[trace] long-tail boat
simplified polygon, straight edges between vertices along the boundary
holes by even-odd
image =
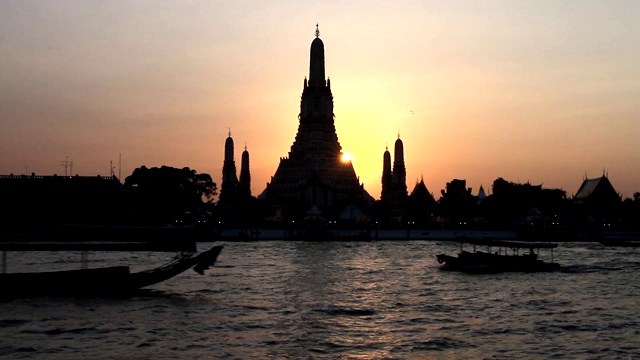
[[[223,246],[217,245],[197,254],[195,241],[165,241],[103,242],[53,241],[24,241],[30,239],[26,237],[20,241],[9,242],[5,241],[0,242],[0,251],[2,255],[2,271],[0,275],[0,297],[35,296],[118,296],[131,294],[135,291],[167,280],[191,268],[200,274],[215,264]],[[26,272],[7,273],[7,259],[6,255],[8,251],[78,251],[82,252],[93,251],[118,251],[122,252],[145,251],[180,252],[177,256],[165,265],[145,271],[131,272],[128,266],[113,266],[97,268],[86,268],[56,271]]]
[[[463,239],[457,239],[460,243],[460,252],[455,256],[443,254],[436,255],[440,270],[482,273],[511,272],[532,272],[551,271],[560,269],[560,264],[553,262],[553,249],[557,247],[556,243],[540,242],[510,241],[496,240]],[[551,262],[545,262],[538,257],[539,249],[551,249]],[[473,251],[469,251],[463,250],[463,244],[469,244],[473,245]],[[482,247],[486,246],[486,251],[477,250],[478,245]],[[521,255],[519,251],[523,249],[525,250]],[[538,253],[533,250],[537,249]]]

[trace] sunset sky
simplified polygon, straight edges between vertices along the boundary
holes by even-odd
[[[117,1],[67,0],[56,1],[0,0],[0,174],[64,174],[63,160],[73,161],[73,175],[110,175],[110,161],[123,179],[139,166],[189,167],[201,173],[209,173],[220,186],[225,141],[230,127],[235,142],[237,169],[245,143],[250,151],[253,196],[261,193],[283,157],[287,156],[297,131],[300,98],[309,67],[309,51],[317,22],[325,48],[326,74],[330,77],[334,100],[335,126],[344,152],[351,153],[357,175],[373,198],[380,198],[383,153],[387,145],[391,152],[399,132],[404,144],[409,192],[421,177],[436,198],[451,179],[465,179],[475,195],[481,184],[488,193],[495,178],[565,189],[569,197],[576,193],[585,175],[591,179],[607,172],[614,187],[626,198],[640,189],[640,1],[496,1],[290,1]]]

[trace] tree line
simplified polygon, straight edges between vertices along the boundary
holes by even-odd
[[[285,226],[288,222],[304,219],[305,213],[299,211],[288,217],[277,204],[271,204],[253,197],[245,198],[222,206],[215,201],[219,188],[208,173],[198,173],[195,169],[164,166],[148,168],[142,165],[122,182],[118,181],[97,183],[88,181],[62,181],[54,178],[34,186],[26,182],[13,182],[11,186],[0,186],[0,195],[4,201],[1,224],[4,231],[36,229],[62,223],[115,224],[138,226],[181,226],[190,225],[210,227],[233,226],[252,228]],[[521,184],[498,178],[492,183],[490,195],[483,198],[473,195],[465,180],[455,179],[448,183],[437,201],[432,195],[418,199],[409,197],[404,209],[392,209],[379,200],[363,211],[367,216],[356,219],[326,218],[339,226],[372,226],[398,228],[407,226],[440,229],[516,229],[520,228],[539,229],[555,227],[640,231],[640,192],[636,192],[633,197],[616,202],[577,204],[561,189],[546,189],[539,185]]]

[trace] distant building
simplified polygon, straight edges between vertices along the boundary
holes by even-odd
[[[479,189],[477,197],[478,199],[478,204],[480,204],[487,196],[484,190],[482,184]]]
[[[382,180],[381,199],[383,202],[390,203],[391,201],[393,183],[393,179],[391,163],[391,156],[387,146],[383,155],[383,165]]]
[[[433,195],[427,188],[422,177],[419,182],[417,182],[408,198],[409,208],[409,212],[411,215],[413,220],[424,223],[429,221],[432,217],[437,207],[437,203]]]
[[[20,231],[37,231],[51,228],[63,223],[103,224],[118,221],[121,209],[120,196],[121,184],[118,178],[114,176],[60,176],[56,175],[48,176],[32,175],[0,175],[0,198],[3,205],[0,209],[0,226],[5,232]]]
[[[593,221],[607,221],[616,215],[619,210],[622,203],[621,197],[616,191],[607,177],[604,173],[602,177],[591,179],[585,178],[573,199],[573,203],[578,206],[579,210]]]
[[[416,182],[414,188],[409,196],[410,199],[414,199],[425,202],[431,203],[435,203],[436,201],[434,198],[433,194],[429,192],[427,188],[423,178],[418,182]]]
[[[383,168],[382,181],[381,200],[385,207],[387,207],[393,216],[398,217],[406,214],[408,210],[408,203],[409,197],[407,192],[406,177],[406,169],[404,159],[404,146],[399,134],[394,147],[394,154],[393,169],[391,166],[391,156],[387,148],[384,153],[383,158]]]
[[[219,200],[217,204],[226,207],[232,204],[244,203],[252,198],[251,193],[251,180],[249,158],[249,154],[246,145],[242,154],[240,174],[239,180],[236,174],[237,169],[235,164],[234,143],[230,130],[228,136],[225,142],[225,149],[222,173],[222,180]]]
[[[249,153],[245,144],[245,148],[242,154],[241,167],[239,182],[239,192],[241,196],[246,197],[251,197],[251,178],[249,160]]]
[[[330,80],[325,79],[324,45],[316,28],[316,36],[311,45],[310,52],[309,78],[304,80],[303,89],[300,105],[299,124],[295,140],[287,157],[282,158],[274,175],[259,198],[281,206],[285,209],[284,215],[294,217],[303,215],[314,206],[326,215],[337,217],[341,210],[352,204],[365,209],[373,200],[365,190],[354,170],[352,163],[341,159],[342,153],[334,125],[333,100]]]
[[[235,201],[238,196],[238,188],[239,182],[236,173],[236,169],[234,153],[234,142],[231,136],[231,131],[229,131],[228,136],[225,142],[224,159],[223,163],[221,187],[219,200],[219,204],[229,203]]]
[[[604,206],[617,205],[621,203],[621,196],[616,191],[609,180],[607,176],[603,175],[602,177],[590,179],[585,178],[573,199],[574,203],[579,204],[590,204],[600,206]]]
[[[399,134],[398,133],[398,138],[395,143],[394,150],[393,176],[392,191],[392,207],[400,211],[405,211],[407,203],[408,197],[406,181],[406,169],[404,159],[404,146]]]

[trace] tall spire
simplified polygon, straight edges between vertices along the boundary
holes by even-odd
[[[398,138],[395,143],[394,150],[393,175],[393,183],[394,189],[406,196],[406,170],[404,160],[404,152],[403,143],[398,134]]]
[[[308,85],[311,87],[322,87],[326,86],[325,79],[325,68],[324,49],[324,45],[322,41],[319,37],[319,30],[317,24],[316,29],[316,38],[312,42],[310,53],[310,68]]]
[[[241,164],[241,168],[239,180],[239,190],[241,195],[245,197],[251,196],[251,179],[249,161],[249,154],[246,143],[245,144],[244,150],[242,154]]]
[[[300,158],[309,163],[331,159],[340,159],[341,146],[338,141],[334,124],[333,99],[330,88],[325,80],[324,44],[320,38],[316,37],[312,42],[310,48],[309,77],[304,86],[300,104],[299,123],[298,133],[290,154],[290,158]],[[317,28],[315,34],[320,35]]]
[[[390,201],[390,197],[393,184],[393,179],[391,163],[391,156],[387,146],[383,155],[383,164],[382,181],[381,200],[386,201]]]
[[[222,173],[222,181],[219,202],[223,203],[232,201],[237,190],[238,180],[236,173],[236,167],[234,157],[234,143],[229,129],[228,137],[225,141],[225,149]]]
[[[230,128],[229,130],[228,137],[225,142],[225,155],[224,160],[227,161],[234,161],[234,143],[232,138],[231,135]],[[235,165],[233,165],[234,167],[234,173],[235,171]]]

